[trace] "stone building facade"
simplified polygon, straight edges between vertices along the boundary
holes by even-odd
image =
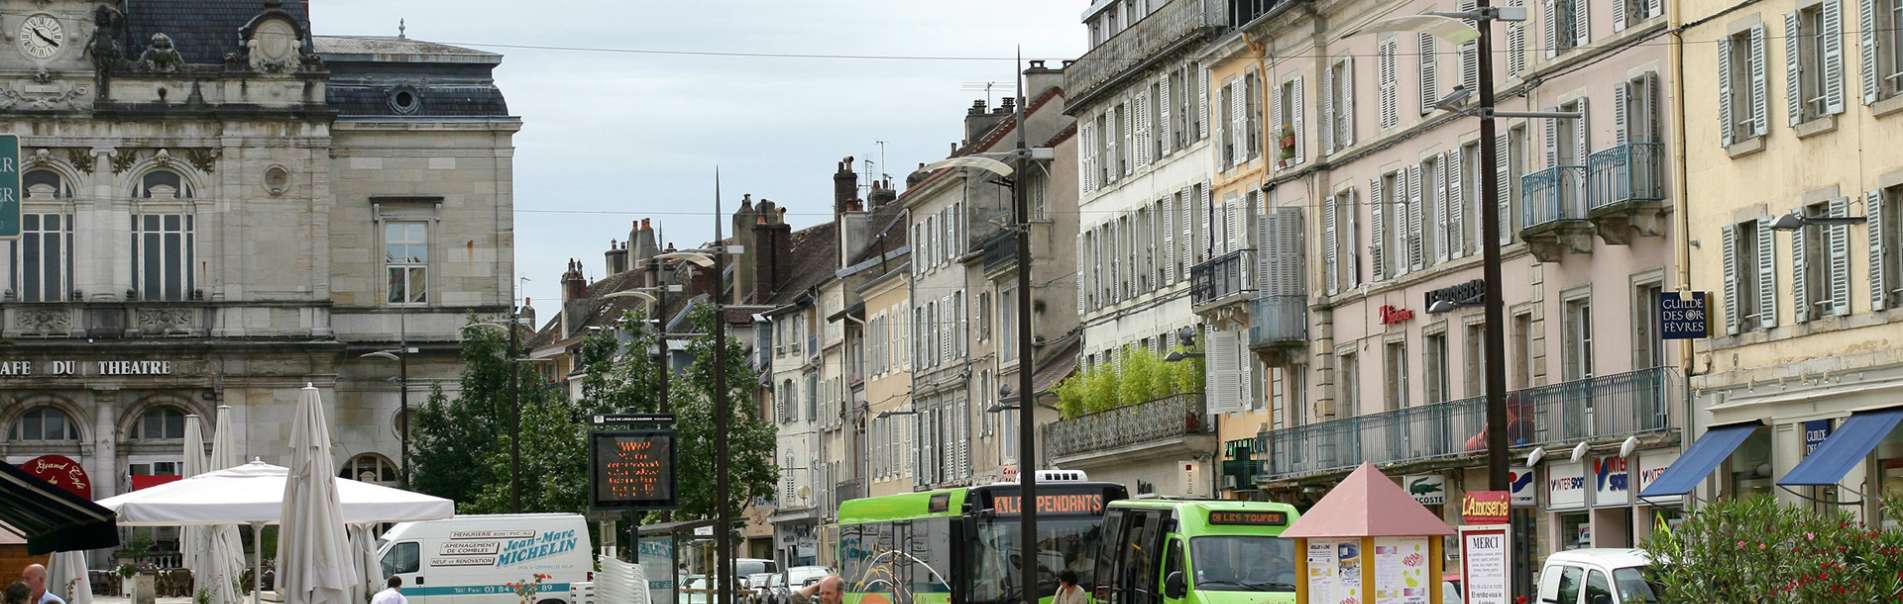
[[[306,2],[11,0],[0,4],[0,27],[13,43],[0,52],[0,130],[20,134],[27,190],[23,237],[0,245],[0,363],[18,370],[0,373],[0,455],[14,463],[49,454],[76,459],[92,478],[92,495],[103,498],[180,471],[184,417],[197,414],[211,430],[235,430],[242,455],[282,464],[288,453],[289,423],[301,387],[316,385],[330,412],[337,466],[346,476],[399,482],[401,405],[396,363],[360,356],[407,344],[412,404],[440,383],[454,394],[459,334],[470,316],[507,318],[513,297],[512,136],[520,127],[491,78],[499,55],[403,38],[313,36]],[[210,426],[217,408],[230,407],[232,426]]]

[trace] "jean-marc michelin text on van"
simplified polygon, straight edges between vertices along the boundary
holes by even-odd
[[[503,550],[496,558],[495,566],[502,567],[525,563],[557,554],[574,550],[577,545],[577,536],[574,529],[559,531],[547,531],[536,537],[508,541],[503,544]]]

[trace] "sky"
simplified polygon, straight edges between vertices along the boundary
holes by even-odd
[[[494,77],[523,126],[514,139],[517,273],[530,279],[522,291],[543,309],[559,308],[559,279],[569,258],[580,259],[590,280],[603,277],[603,254],[610,240],[626,240],[631,221],[652,217],[668,239],[685,248],[711,239],[714,170],[719,167],[726,211],[731,212],[744,192],[786,207],[795,229],[831,219],[831,176],[841,158],[854,155],[857,172],[884,155],[887,168],[873,167],[900,182],[920,163],[942,159],[962,136],[964,111],[986,95],[982,83],[996,82],[991,103],[1010,94],[1015,70],[1010,58],[1021,48],[1025,58],[1075,58],[1087,45],[1080,18],[1087,0],[702,0],[662,3],[649,0],[545,0],[525,3],[494,0],[319,0],[312,2],[313,29],[319,35],[394,35],[403,19],[409,37],[504,53]],[[718,57],[516,48],[501,45],[612,49],[925,57],[1002,58],[998,60],[959,60]]]

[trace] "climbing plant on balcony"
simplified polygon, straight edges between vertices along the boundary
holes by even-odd
[[[1077,372],[1060,384],[1056,389],[1061,413],[1065,419],[1141,404],[1179,394],[1201,392],[1203,383],[1203,365],[1200,357],[1192,356],[1181,362],[1166,362],[1152,350],[1125,347],[1113,362],[1100,364]]]

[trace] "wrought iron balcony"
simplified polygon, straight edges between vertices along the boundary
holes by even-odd
[[[1586,222],[1587,168],[1582,165],[1560,165],[1522,176],[1522,216],[1521,235],[1535,257],[1544,262],[1556,261],[1566,252],[1589,253],[1591,249],[1591,224]]]
[[[1300,295],[1275,295],[1271,296],[1259,296],[1250,302],[1250,318],[1251,324],[1249,329],[1250,345],[1252,349],[1261,349],[1304,344],[1308,341],[1306,296]]]
[[[1265,457],[1264,479],[1277,479],[1347,470],[1367,460],[1379,464],[1422,462],[1485,454],[1485,398],[1476,397],[1309,424],[1260,434],[1256,447],[1257,457]],[[1635,435],[1663,432],[1679,428],[1669,410],[1684,397],[1683,380],[1676,368],[1661,367],[1511,392],[1508,398],[1508,439],[1512,447],[1571,446],[1581,441],[1608,442]]]
[[[1245,249],[1230,252],[1191,266],[1191,295],[1192,307],[1199,311],[1215,305],[1241,299],[1254,292],[1249,273],[1254,268],[1252,251]]]
[[[1589,208],[1593,212],[1626,203],[1662,201],[1665,197],[1664,166],[1664,144],[1653,142],[1631,142],[1594,153],[1588,159],[1589,182],[1588,186]]]
[[[1178,48],[1189,48],[1197,41],[1213,38],[1228,27],[1228,2],[1208,0],[1173,0],[1084,54],[1065,70],[1065,88],[1071,105],[1081,107],[1092,97],[1101,95],[1158,57]]]
[[[1056,462],[1062,464],[1104,455],[1112,455],[1134,449],[1185,443],[1188,437],[1205,437],[1213,441],[1214,436],[1204,421],[1206,404],[1204,396],[1199,393],[1172,396],[1140,404],[1058,421],[1042,428],[1046,456]]]

